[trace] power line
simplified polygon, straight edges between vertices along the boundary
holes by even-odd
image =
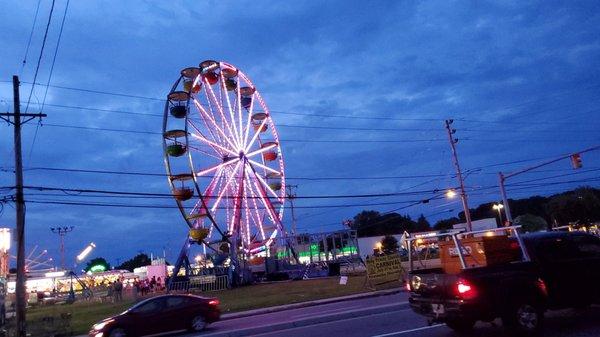
[[[51,64],[48,80],[46,84],[46,88],[42,102],[40,112],[43,112],[44,107],[46,100],[49,86],[51,81],[56,60],[59,48],[62,35],[68,9],[70,0],[67,0],[65,7],[63,16],[60,27],[59,32],[53,57]]]
[[[178,206],[168,205],[151,205],[135,204],[113,203],[107,203],[83,201],[66,201],[60,200],[38,199],[28,199],[25,201],[29,203],[48,204],[68,205],[81,206],[115,207],[132,208],[150,208],[173,209],[178,209]],[[352,207],[378,206],[404,204],[407,203],[412,205],[424,202],[421,200],[417,201],[413,200],[411,201],[401,201],[381,203],[365,203],[346,205],[348,204],[340,205],[325,205],[303,206],[294,206],[294,208],[309,209],[322,209],[329,208]],[[224,210],[230,208],[223,206],[221,206],[216,209]],[[262,210],[267,209],[263,207],[258,207],[257,209]],[[241,209],[246,209],[246,207],[242,205]],[[284,206],[288,210],[291,206]],[[398,209],[402,209],[405,207],[400,207]]]
[[[434,142],[434,141],[441,142],[445,140],[435,138],[433,139],[406,139],[402,140],[396,139],[391,140],[381,139],[372,140],[366,139],[346,139],[342,140],[336,139],[285,139],[280,141],[285,142],[318,143],[411,143]],[[133,130],[119,129],[81,126],[74,125],[54,124],[44,124],[45,126],[61,128],[65,128],[87,130],[96,131],[117,132],[137,134],[145,134],[162,135],[162,132],[158,132],[139,130]],[[506,139],[494,139],[482,138],[482,139],[466,137],[460,139],[463,141],[502,142],[541,142],[545,143],[558,142],[582,142],[588,140],[576,139],[562,139],[557,138],[549,139]]]
[[[41,114],[43,111],[47,96],[48,90],[48,85],[50,84],[53,73],[54,68],[58,52],[63,31],[65,21],[70,0],[67,0],[62,20],[60,27],[59,33],[53,57],[51,64],[49,75],[42,102],[40,112]],[[28,160],[30,160],[36,142],[37,136],[41,122],[41,118],[37,125],[29,152],[28,156]]]
[[[41,0],[38,0],[31,30],[26,47],[25,54],[22,62],[21,71],[21,75],[24,68],[27,62],[27,58],[33,35],[37,21]]]
[[[43,55],[43,53],[47,39],[47,37],[53,13],[55,2],[55,0],[52,0],[52,2],[47,23],[43,39],[39,57],[37,63],[36,69],[34,74],[33,83],[35,83],[38,75],[39,69]],[[27,102],[25,110],[25,113],[29,112],[28,111],[29,104],[34,90],[35,84],[32,84]]]
[[[417,132],[440,131],[440,128],[384,128],[360,127],[320,126],[287,124],[277,124],[277,127],[336,130],[372,131],[408,132]],[[110,113],[126,114],[151,117],[162,118],[164,114],[145,113],[103,108],[86,107],[70,105],[56,104],[46,104],[46,106],[61,108],[95,111]],[[594,130],[567,130],[563,129],[559,130],[522,130],[511,128],[511,130],[483,129],[468,129],[461,129],[461,131],[470,132],[501,133],[513,132],[530,133],[571,133],[575,132],[582,133],[588,133],[597,132]],[[373,118],[354,116],[328,115],[321,115],[287,112],[271,110],[272,113],[285,114],[292,114],[304,116],[308,116],[344,118],[348,119],[354,117],[362,119],[373,119],[396,120],[403,121],[407,120],[414,121],[441,121],[441,119],[399,119],[383,117],[377,117]],[[487,121],[479,121],[464,119],[457,119],[457,121],[468,122],[478,122],[483,123]],[[600,108],[585,112],[594,112],[600,110]],[[507,124],[503,122],[498,122],[501,124]]]
[[[26,189],[42,191],[57,191],[77,193],[89,193],[106,194],[121,195],[144,196],[172,196],[172,194],[164,193],[138,192],[90,189],[80,189],[39,186],[22,186]],[[434,190],[421,190],[421,191],[387,193],[369,194],[359,194],[337,195],[332,195],[296,196],[295,199],[329,199],[352,198],[388,197],[407,195],[415,195],[429,193],[435,193],[440,191]],[[216,196],[208,196],[204,198],[216,198]],[[230,199],[239,197],[229,197]],[[255,198],[261,198],[260,196]]]

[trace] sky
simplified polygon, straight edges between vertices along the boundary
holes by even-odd
[[[457,150],[471,207],[500,199],[497,173],[513,171],[600,144],[600,4],[595,1],[395,1],[366,3],[362,1],[230,1],[70,1],[57,47],[67,0],[55,0],[35,87],[31,90],[52,4],[51,0],[41,0],[34,26],[38,0],[0,3],[0,111],[13,112],[12,75],[20,75],[21,110],[48,114],[42,121],[32,120],[23,127],[23,154],[25,185],[58,188],[54,191],[25,190],[27,252],[37,246],[59,261],[59,238],[48,229],[55,226],[75,226],[64,242],[68,264],[92,240],[97,246],[91,257],[102,256],[115,264],[142,252],[163,255],[173,262],[188,232],[174,200],[77,195],[60,189],[170,193],[164,166],[161,134],[164,99],[182,69],[208,59],[230,62],[251,78],[269,107],[281,140],[287,184],[296,185],[295,214],[299,232],[316,232],[342,229],[342,221],[365,209],[427,217],[430,222],[457,215],[462,208],[459,200],[435,199],[426,204],[416,202],[440,195],[439,191],[458,186],[444,119],[453,119]],[[599,187],[600,151],[583,153],[583,168],[573,171],[567,159],[508,180],[509,198],[552,194],[583,185]],[[12,126],[0,122],[0,187],[14,186],[14,155]],[[5,203],[0,214],[0,226],[15,227],[14,203]],[[169,206],[144,208],[55,204],[58,202]],[[288,203],[283,222],[287,229],[292,224]],[[61,169],[109,171],[118,173],[73,172]],[[397,195],[361,198],[347,196],[389,194]],[[15,190],[1,189],[0,196],[12,195]],[[345,198],[302,198],[333,195]]]

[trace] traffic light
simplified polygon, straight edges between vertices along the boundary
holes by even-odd
[[[576,153],[571,155],[571,160],[572,166],[574,169],[578,169],[582,167],[582,162],[581,155],[578,153]]]

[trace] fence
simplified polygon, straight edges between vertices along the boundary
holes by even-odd
[[[203,292],[226,290],[225,289],[229,288],[229,280],[228,275],[204,275],[202,276],[196,276],[190,277],[190,280],[188,281],[173,282],[170,286],[169,291],[178,292],[204,291]]]

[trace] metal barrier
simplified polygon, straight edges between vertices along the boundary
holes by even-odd
[[[170,286],[169,291],[176,292],[181,292],[200,291],[204,292],[217,291],[228,289],[230,285],[228,275],[204,275],[200,276],[192,276],[189,281],[172,282]]]

